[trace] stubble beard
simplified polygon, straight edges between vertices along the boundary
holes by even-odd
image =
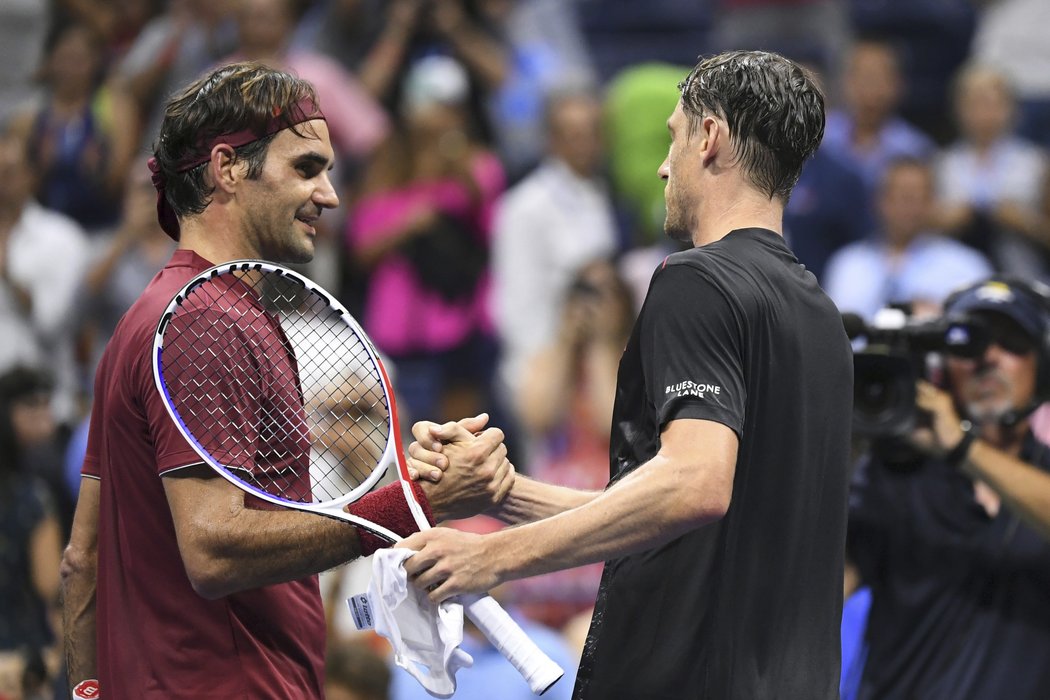
[[[269,222],[269,228],[268,235],[260,236],[260,249],[259,253],[262,259],[279,264],[302,264],[309,263],[314,258],[314,245],[307,235],[299,229],[300,222],[294,218],[291,223],[278,227],[275,222]],[[267,221],[262,223],[263,227],[267,225]]]
[[[1002,377],[995,377],[999,390],[983,395],[979,394],[970,398],[966,405],[967,412],[972,419],[979,423],[985,423],[997,421],[1009,412],[1015,410],[1012,399],[1013,387],[1008,380]]]
[[[666,213],[664,227],[664,232],[670,239],[682,243],[693,244],[693,229],[695,225],[695,220],[687,220],[684,214],[685,209],[674,195],[665,191],[665,203]]]

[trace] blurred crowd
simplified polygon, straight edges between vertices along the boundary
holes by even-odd
[[[617,363],[652,271],[676,245],[662,236],[663,184],[655,174],[669,143],[665,122],[679,97],[676,87],[698,55],[731,48],[776,50],[805,64],[821,78],[830,112],[823,146],[805,169],[787,209],[784,236],[842,310],[869,318],[890,303],[935,312],[951,290],[1001,271],[1037,279],[1050,276],[1050,43],[1041,36],[1050,19],[1046,0],[647,0],[0,0],[0,599],[0,698],[50,698],[61,672],[57,608],[58,564],[76,497],[96,360],[122,314],[174,248],[155,220],[155,197],[146,166],[166,95],[216,64],[246,58],[291,71],[315,83],[329,123],[344,205],[322,219],[316,259],[302,270],[339,296],[392,362],[405,418],[443,421],[486,411],[506,433],[517,470],[577,487],[602,488],[608,476],[608,439]],[[594,567],[513,584],[499,593],[556,657],[574,665],[601,571]],[[333,612],[329,697],[338,700],[418,697],[420,690],[389,674],[383,644],[345,629]],[[481,698],[511,667],[486,665],[482,641],[475,641],[476,687],[464,682],[463,696]],[[548,695],[569,697],[571,677]]]

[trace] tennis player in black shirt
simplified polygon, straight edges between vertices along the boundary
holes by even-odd
[[[655,272],[644,305],[620,363],[611,444],[611,484],[601,493],[584,493],[519,477],[497,516],[521,526],[482,536],[440,528],[412,536],[403,544],[417,550],[405,567],[436,601],[462,592],[487,590],[504,581],[603,560],[607,561],[574,697],[592,700],[738,699],[829,700],[838,697],[840,622],[852,389],[852,354],[837,310],[786,245],[781,233],[783,208],[805,160],[815,152],[824,131],[824,99],[811,77],[792,61],[768,52],[732,52],[702,60],[680,85],[681,99],[668,121],[672,146],[658,174],[666,181],[667,234],[695,247],[669,256]],[[418,464],[439,464],[438,452],[453,462],[471,440],[464,425],[417,426],[411,454]]]

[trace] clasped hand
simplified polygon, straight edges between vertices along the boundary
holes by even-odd
[[[418,474],[424,489],[436,489],[463,471],[475,474],[492,471],[490,485],[471,498],[461,493],[462,501],[452,499],[445,509],[447,519],[470,516],[499,504],[513,485],[515,471],[508,459],[502,431],[494,427],[482,431],[489,417],[483,415],[441,425],[425,421],[416,423],[412,430],[415,440],[409,447],[409,471]],[[479,593],[489,590],[501,582],[493,566],[495,538],[444,528],[436,528],[409,536],[398,545],[418,552],[404,562],[404,567],[414,585],[427,591],[431,601],[439,602],[463,593]]]

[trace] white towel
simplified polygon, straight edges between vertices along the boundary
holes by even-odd
[[[456,671],[473,664],[473,658],[459,647],[463,639],[463,607],[458,603],[446,601],[438,605],[430,601],[425,592],[410,584],[402,562],[416,552],[406,549],[379,549],[373,556],[373,575],[366,593],[376,632],[390,641],[396,664],[410,673],[434,697],[449,698],[456,690]]]

